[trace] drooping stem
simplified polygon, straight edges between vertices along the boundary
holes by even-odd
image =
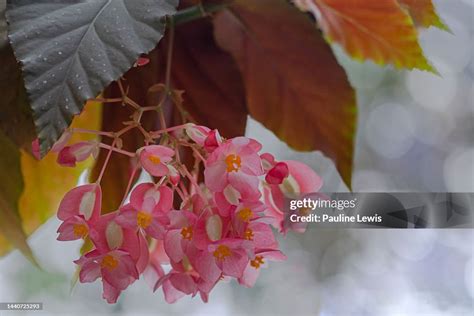
[[[116,139],[113,140],[111,147],[110,145],[109,151],[107,155],[105,160],[98,178],[96,182],[97,183],[99,184],[101,181],[105,172],[107,166],[110,160],[112,154],[114,150],[115,142],[116,144]]]
[[[78,128],[73,128],[70,130],[74,133],[92,134],[97,135],[110,137],[114,137],[113,133],[109,132],[93,130]]]
[[[137,155],[134,153],[130,152],[116,148],[106,144],[101,143],[100,142],[99,147],[110,150],[114,152],[116,152],[130,157],[134,157]]]
[[[124,194],[121,202],[120,205],[121,206],[123,205],[127,197],[132,185],[134,179],[137,171],[139,168],[139,164],[137,163],[132,172],[128,182],[127,187]]]

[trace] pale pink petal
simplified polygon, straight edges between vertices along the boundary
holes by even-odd
[[[170,230],[165,234],[164,241],[164,248],[167,254],[171,260],[175,262],[179,262],[183,259],[184,255],[183,249],[181,244],[182,238],[180,230],[176,229],[174,230]]]
[[[205,184],[211,191],[218,192],[222,191],[225,187],[227,183],[227,176],[226,165],[224,161],[219,161],[206,167],[204,171]]]
[[[237,278],[241,277],[247,264],[249,260],[247,256],[244,251],[232,250],[232,255],[226,258],[222,262],[222,271],[225,275]]]
[[[255,284],[260,272],[260,268],[256,268],[248,264],[245,269],[243,274],[241,278],[238,279],[239,284],[249,288],[253,287]]]
[[[102,297],[110,304],[114,304],[117,302],[118,298],[120,295],[121,291],[117,289],[107,282],[108,281],[103,280],[103,293]]]
[[[253,234],[253,241],[256,248],[265,248],[269,249],[277,247],[277,242],[275,239],[272,229],[266,224],[258,222],[251,222],[248,227],[252,230]]]
[[[154,211],[165,212],[167,212],[172,208],[173,204],[173,192],[170,188],[165,186],[161,186],[158,190],[160,194],[160,197],[154,209]]]
[[[228,176],[228,180],[230,184],[234,188],[239,191],[243,199],[258,199],[261,194],[258,187],[259,183],[258,177],[254,176],[248,175],[242,172],[231,172]]]
[[[164,235],[165,231],[165,228],[160,221],[159,217],[155,216],[153,216],[150,225],[146,228],[145,229],[146,234],[151,237],[157,239],[162,239]]]
[[[169,279],[174,288],[186,294],[192,294],[196,292],[197,290],[197,286],[193,279],[190,275],[183,273],[172,273]]]
[[[185,293],[179,291],[175,288],[173,286],[169,280],[169,279],[163,282],[163,292],[165,297],[165,301],[170,304],[174,303],[181,298],[185,296]]]
[[[206,251],[202,251],[195,256],[190,257],[191,262],[193,266],[203,279],[211,283],[215,283],[219,278],[221,274],[220,270],[216,264],[214,256],[210,253]]]
[[[130,195],[130,203],[137,211],[141,210],[145,197],[145,194],[150,190],[154,190],[154,184],[152,183],[142,183],[135,187],[132,191]]]
[[[92,260],[89,260],[81,266],[81,269],[79,275],[79,279],[81,283],[88,283],[93,282],[98,278],[102,275],[101,274],[100,265]]]
[[[323,184],[321,177],[312,169],[305,164],[297,161],[284,161],[288,166],[290,175],[294,177],[296,181],[299,185],[301,190],[300,193],[307,193],[316,192],[320,190]]]
[[[240,171],[241,171],[247,174],[256,176],[260,176],[264,174],[264,169],[263,171],[262,163],[260,157],[256,154],[254,153],[249,155],[241,156],[242,164]]]
[[[119,215],[115,218],[115,222],[121,226],[125,228],[131,229],[133,230],[137,229],[137,211],[134,209],[130,207],[131,208],[125,208],[120,210]]]

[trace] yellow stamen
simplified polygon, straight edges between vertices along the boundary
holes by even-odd
[[[227,172],[233,172],[233,171],[237,172],[241,167],[241,157],[237,155],[233,154],[231,154],[227,156],[226,155],[225,162],[227,166]]]
[[[249,208],[242,208],[237,214],[239,218],[240,219],[244,222],[249,222],[253,215],[253,213],[251,209]]]
[[[137,225],[142,228],[145,229],[151,224],[152,220],[152,215],[144,211],[139,211],[137,215]]]
[[[150,162],[152,162],[154,164],[159,164],[161,163],[161,159],[158,156],[150,155],[148,158]]]
[[[88,234],[88,227],[84,224],[74,224],[73,228],[74,234],[76,237],[85,238]]]
[[[231,256],[231,251],[229,247],[224,245],[219,245],[213,254],[215,258],[219,261],[222,261],[227,257]]]
[[[254,236],[253,231],[249,228],[247,228],[244,232],[244,238],[247,240],[253,240]]]
[[[193,227],[191,226],[186,227],[182,228],[181,233],[183,239],[192,240],[193,234]]]
[[[106,255],[102,260],[100,264],[101,268],[104,268],[109,270],[110,271],[114,270],[118,265],[118,260],[111,255]]]
[[[264,264],[264,261],[262,256],[256,256],[255,259],[250,261],[250,265],[256,269],[260,268],[261,265]]]

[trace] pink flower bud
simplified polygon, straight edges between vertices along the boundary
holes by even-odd
[[[180,175],[176,168],[171,165],[168,165],[169,175],[170,182],[174,185],[178,185],[180,180]]]
[[[204,147],[208,152],[212,152],[222,144],[222,139],[218,131],[216,130],[212,130],[212,132],[211,130],[206,138],[205,137],[204,143]]]
[[[265,178],[266,182],[270,184],[281,184],[286,177],[288,177],[289,173],[289,169],[287,164],[283,162],[278,162],[280,163],[275,164],[275,166],[267,172],[267,174]]]
[[[196,143],[202,146],[203,146],[205,141],[211,130],[207,127],[193,124],[189,123],[191,124],[188,124],[185,130],[188,137]]]
[[[260,156],[260,157],[262,161],[262,166],[265,171],[268,172],[276,163],[275,159],[273,155],[269,153],[265,153],[261,155]]]
[[[75,167],[77,162],[85,161],[91,155],[96,158],[99,150],[98,143],[94,141],[90,141],[88,142],[80,142],[73,145],[64,147],[59,153],[57,160],[58,164],[69,167]]]

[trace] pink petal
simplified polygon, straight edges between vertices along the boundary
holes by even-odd
[[[232,250],[232,256],[225,258],[222,262],[222,271],[225,275],[237,278],[241,277],[246,267],[249,260],[245,252],[237,250]]]
[[[321,178],[315,171],[305,164],[297,161],[284,161],[288,166],[289,170],[289,174],[294,177],[296,181],[299,185],[301,190],[300,193],[307,193],[316,192],[320,190],[323,184],[323,182]]]
[[[150,225],[146,228],[145,229],[146,234],[153,238],[158,239],[162,239],[164,235],[165,231],[164,227],[157,216],[153,216]]]
[[[171,260],[175,262],[179,262],[183,259],[184,255],[181,242],[182,238],[180,230],[176,229],[175,230],[171,230],[166,233],[164,239],[164,248],[167,254]]]
[[[71,190],[65,195],[60,204],[57,215],[59,219],[64,221],[73,216],[83,215],[86,220],[96,220],[100,214],[102,193],[99,185],[93,184],[89,184],[85,185],[79,186]]]
[[[215,259],[212,254],[206,251],[202,251],[195,256],[190,256],[190,260],[195,270],[199,273],[201,278],[211,283],[215,283],[219,279],[221,272],[215,262]]]
[[[110,254],[113,255],[115,259],[119,261],[117,266],[112,270],[105,268],[101,268],[103,279],[107,282],[114,287],[119,290],[124,290],[132,283],[138,278],[138,272],[136,268],[135,263],[132,259],[129,254],[118,254],[118,251],[115,251]]]
[[[163,292],[165,297],[165,301],[170,304],[174,303],[185,295],[186,294],[180,291],[179,291],[175,288],[173,286],[169,280],[166,280],[163,284]]]
[[[256,268],[248,264],[245,269],[243,274],[241,278],[238,279],[239,284],[240,284],[246,287],[250,288],[254,286],[258,277],[260,273],[260,268]]]
[[[268,249],[277,247],[277,242],[275,239],[272,229],[266,224],[258,222],[250,223],[248,227],[252,230],[253,234],[253,241],[256,248],[266,248]]]
[[[88,260],[85,264],[81,266],[80,274],[79,275],[79,279],[81,283],[88,283],[93,282],[98,278],[102,275],[101,274],[100,265],[96,262],[92,260]]]
[[[74,230],[75,226],[78,225],[85,226],[88,231],[88,226],[84,219],[78,216],[75,216],[68,219],[62,223],[58,229],[59,236],[58,236],[57,240],[62,241],[68,241],[80,239],[84,237],[85,236],[77,235],[76,234]]]
[[[248,175],[242,172],[231,172],[228,176],[228,181],[235,189],[241,193],[243,199],[258,199],[261,194],[258,187],[259,183],[258,177],[254,176]]]
[[[273,168],[269,170],[265,178],[266,182],[270,184],[281,184],[286,177],[288,177],[289,173],[289,169],[286,163],[280,162],[273,167]]]
[[[172,273],[169,279],[174,288],[175,288],[179,291],[189,295],[194,293],[198,290],[196,284],[191,276],[187,274],[183,273]]]
[[[227,183],[227,176],[226,165],[224,161],[218,161],[206,167],[204,171],[205,184],[211,191],[218,192],[222,191],[225,187]]]
[[[117,302],[118,298],[121,293],[121,291],[117,289],[108,283],[107,281],[103,280],[103,298],[110,304],[114,304]]]
[[[143,148],[140,154],[140,161],[144,169],[149,173],[154,176],[160,177],[166,175],[168,172],[168,167],[164,164],[170,161],[172,156],[174,156],[174,151],[170,148],[164,146],[158,145],[150,145],[152,146],[147,146]],[[151,156],[158,158],[161,161],[156,163],[151,160]]]
[[[137,228],[137,211],[130,207],[129,208],[125,208],[120,210],[119,215],[115,218],[115,222],[121,226],[129,229],[136,230]]]

